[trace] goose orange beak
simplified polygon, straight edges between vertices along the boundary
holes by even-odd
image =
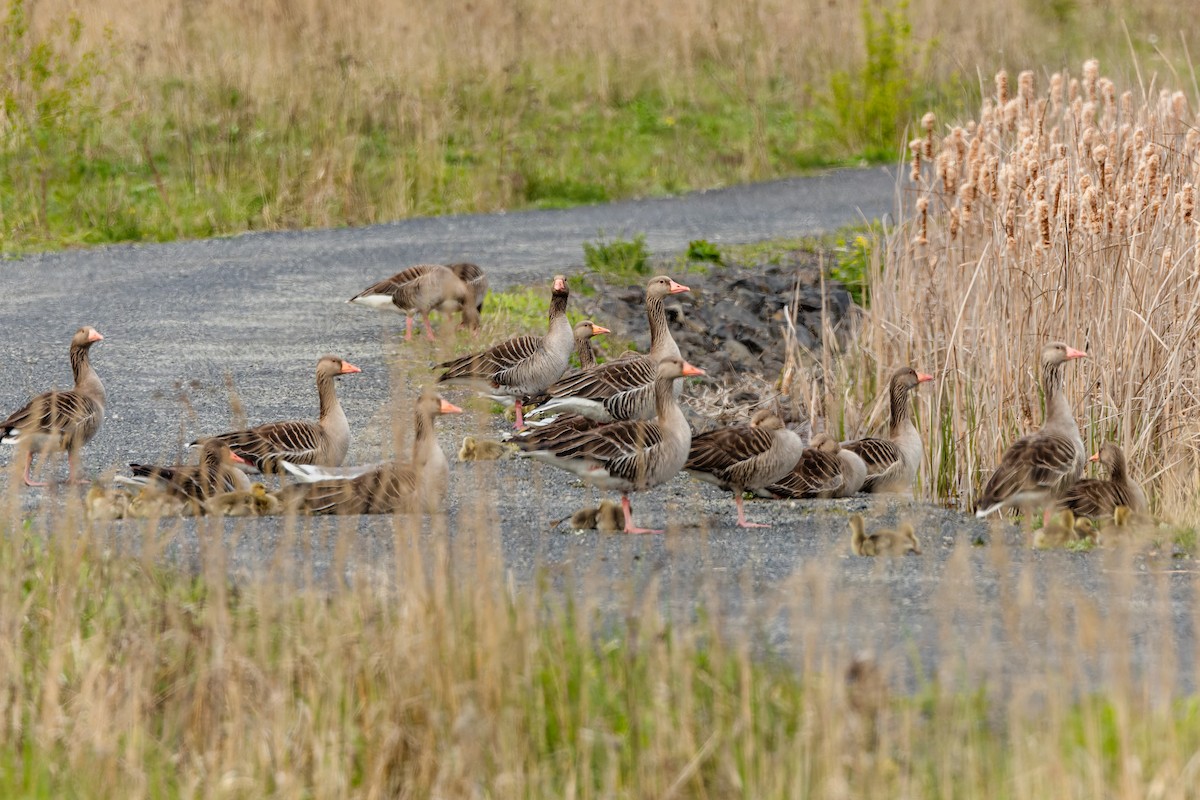
[[[682,371],[683,376],[687,377],[702,376],[706,375],[705,371],[685,361]]]
[[[360,368],[348,362],[343,361],[343,366],[339,374],[346,374],[361,373],[362,371]]]
[[[230,451],[231,460],[237,463],[246,465],[250,465],[250,462],[246,459],[237,454],[236,452]]]
[[[602,326],[597,325],[593,325],[593,335],[599,335],[613,332],[611,330]]]
[[[691,291],[689,287],[678,283],[671,279],[670,278],[669,293],[673,294]]]
[[[1068,346],[1067,349],[1067,359],[1087,358],[1087,353],[1083,351],[1072,348]]]
[[[449,402],[443,398],[439,398],[439,413],[444,414],[463,413],[463,409]]]

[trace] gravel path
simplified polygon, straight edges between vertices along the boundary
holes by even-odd
[[[7,413],[38,391],[70,383],[65,344],[76,327],[91,323],[107,337],[93,355],[110,397],[105,427],[86,452],[85,465],[94,475],[131,460],[172,459],[194,435],[228,429],[235,416],[227,375],[252,422],[316,416],[313,370],[319,354],[333,351],[364,368],[340,382],[339,391],[356,436],[350,461],[376,461],[408,426],[408,403],[437,353],[423,342],[407,347],[394,341],[401,322],[341,303],[357,290],[411,263],[471,259],[488,269],[494,287],[545,281],[552,272],[578,270],[583,240],[644,232],[654,252],[680,251],[691,238],[733,243],[815,233],[889,212],[895,181],[885,170],[850,171],[671,198],[563,210],[414,220],[362,229],[250,235],[225,239],[48,254],[3,264],[6,291],[0,306],[0,409]],[[547,521],[566,515],[594,496],[561,473],[522,461],[455,466],[447,530],[427,524],[416,535],[428,553],[451,541],[460,555],[482,546],[475,519],[497,524],[503,557],[516,583],[528,582],[541,570],[617,612],[649,590],[669,609],[690,613],[698,597],[762,631],[774,649],[816,667],[867,646],[914,668],[990,676],[1054,668],[1061,626],[1095,616],[1105,628],[1104,651],[1079,661],[1097,681],[1109,678],[1130,662],[1150,676],[1167,647],[1180,666],[1168,685],[1195,686],[1193,561],[1106,553],[1031,553],[1012,527],[994,531],[944,509],[857,500],[812,504],[751,502],[750,516],[775,527],[751,532],[735,529],[729,496],[684,478],[633,502],[639,524],[672,525],[669,535],[641,537],[548,532]],[[275,563],[289,563],[320,584],[394,566],[399,538],[390,518],[320,520],[297,533],[273,519],[226,523],[233,572],[254,575]],[[887,562],[849,556],[845,515],[856,508],[886,523],[904,515],[915,520],[926,554]],[[496,434],[502,422],[474,412],[441,427],[447,451],[468,431]],[[196,522],[188,520],[166,542],[167,557],[193,564],[199,550]],[[142,524],[130,521],[113,524],[114,542],[142,546]],[[22,496],[29,511],[46,501],[40,491]],[[482,501],[477,487],[499,488]],[[388,365],[406,365],[393,378]]]

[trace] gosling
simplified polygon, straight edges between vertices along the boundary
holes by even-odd
[[[1034,549],[1045,549],[1060,548],[1078,542],[1089,542],[1093,544],[1097,541],[1097,532],[1089,519],[1082,517],[1077,518],[1070,509],[1065,509],[1052,522],[1035,532],[1033,543]]]
[[[458,453],[458,458],[461,462],[498,460],[507,456],[516,450],[515,446],[502,442],[484,439],[478,439],[468,434],[463,440]]]
[[[273,515],[281,513],[281,504],[277,497],[267,491],[264,483],[254,482],[249,491],[243,490],[227,492],[215,495],[207,500],[203,507],[206,514],[213,516],[242,517]]]
[[[86,498],[86,508],[88,518],[94,521],[107,521],[121,519],[126,516],[132,496],[126,491],[113,487],[107,489],[98,483],[93,483],[89,489]]]
[[[869,534],[865,530],[865,524],[861,515],[853,514],[848,521],[852,532],[852,551],[859,556],[897,556],[909,553],[920,555],[922,552],[912,524],[906,521],[901,523],[897,530],[879,529]]]
[[[602,500],[600,506],[579,509],[570,518],[570,527],[574,530],[598,530],[604,532],[616,532],[624,530],[624,518],[621,506],[616,502],[609,500]],[[565,518],[552,522],[551,527],[555,528],[569,518]]]

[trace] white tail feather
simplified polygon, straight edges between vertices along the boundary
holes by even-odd
[[[527,416],[543,416],[552,412],[559,413],[564,412],[578,414],[599,422],[610,422],[614,420],[602,403],[589,399],[573,397],[553,398],[530,411]]]
[[[329,467],[312,465],[297,464],[284,460],[278,462],[288,472],[301,482],[308,483],[338,479],[353,479],[372,471],[380,466],[380,464],[373,464],[339,467]]]

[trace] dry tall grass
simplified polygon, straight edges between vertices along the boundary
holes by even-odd
[[[1088,448],[1112,439],[1125,449],[1163,514],[1191,524],[1200,510],[1195,489],[1200,468],[1200,344],[1200,222],[1195,213],[1196,186],[1200,183],[1200,138],[1194,97],[1152,83],[1129,90],[1100,75],[1095,61],[1085,63],[1082,75],[1021,73],[1014,82],[1001,72],[976,121],[949,124],[927,116],[910,147],[912,160],[900,187],[906,211],[871,279],[871,306],[863,339],[875,362],[866,372],[909,361],[935,371],[939,379],[932,401],[924,406],[930,458],[925,494],[971,506],[976,492],[1008,442],[1042,423],[1035,356],[1044,342],[1057,339],[1087,350],[1090,358],[1068,369],[1068,389]]]

